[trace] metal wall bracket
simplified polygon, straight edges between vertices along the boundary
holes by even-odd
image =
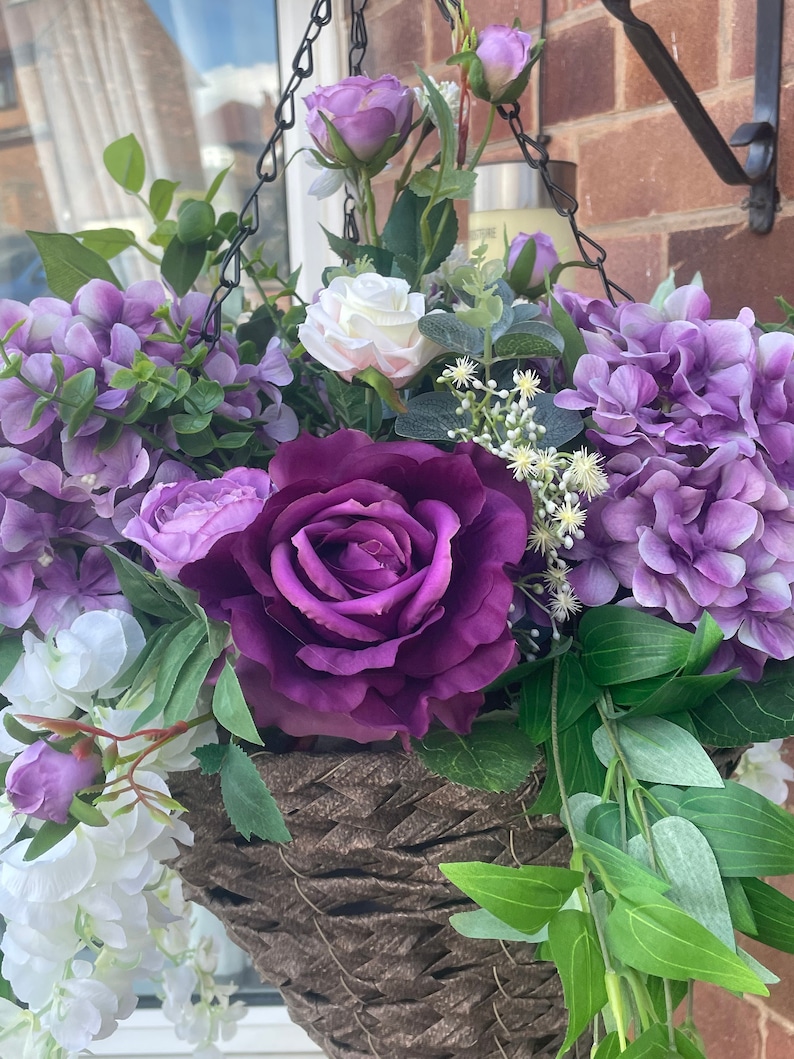
[[[674,107],[716,172],[724,182],[734,185],[750,185],[749,206],[749,226],[754,233],[767,234],[772,228],[779,198],[776,182],[783,16],[783,0],[757,0],[756,63],[755,94],[753,120],[739,126],[728,144],[704,108],[695,92],[653,28],[636,17],[631,9],[631,0],[601,0],[608,11],[622,22],[627,37]],[[730,147],[749,147],[746,165],[742,166]]]

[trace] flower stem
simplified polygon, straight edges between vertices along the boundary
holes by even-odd
[[[490,138],[497,109],[495,105],[491,105],[489,111],[483,136],[470,161],[467,168],[472,171],[478,163]]]

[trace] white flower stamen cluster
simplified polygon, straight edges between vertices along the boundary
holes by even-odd
[[[136,783],[153,794],[154,812],[138,800],[123,779],[131,758],[149,746],[144,736],[118,744],[124,756],[108,774],[106,788],[120,793],[95,805],[108,819],[104,827],[81,824],[32,861],[24,859],[32,839],[21,830],[26,818],[14,810],[6,795],[0,796],[0,912],[6,924],[1,944],[3,973],[15,995],[29,1010],[0,1003],[0,1053],[51,1059],[76,1059],[93,1041],[109,1036],[137,1005],[133,982],[149,977],[169,994],[166,955],[183,967],[196,963],[195,945],[180,954],[178,943],[185,907],[178,878],[162,865],[178,853],[176,842],[192,844],[192,832],[171,806],[166,778],[170,772],[195,767],[194,747],[216,739],[214,724],[199,724],[157,748],[135,774]],[[81,722],[119,737],[130,733],[153,698],[153,679],[133,695],[118,682],[145,644],[144,633],[131,615],[112,610],[82,614],[71,627],[44,641],[25,632],[23,656],[0,687],[9,704],[3,712],[62,720],[77,714]],[[228,1004],[229,990],[212,988],[208,957],[204,959],[199,999],[190,1038],[210,1056],[214,1040],[241,1016],[240,1006]],[[5,730],[0,713],[0,759],[7,760],[24,748]],[[97,746],[103,751],[115,744],[111,737],[97,736]],[[27,826],[37,832],[42,823],[29,817]]]
[[[535,420],[534,400],[542,391],[540,377],[531,369],[514,371],[510,388],[501,387],[492,379],[485,382],[479,377],[479,365],[471,358],[461,357],[441,372],[438,382],[447,386],[458,399],[457,413],[466,423],[447,432],[451,440],[472,441],[506,462],[517,481],[526,481],[533,495],[534,516],[527,547],[546,558],[546,572],[523,588],[550,617],[555,637],[559,635],[556,626],[579,612],[582,606],[567,578],[569,568],[559,553],[572,549],[576,540],[583,540],[587,512],[582,499],[591,500],[607,490],[608,483],[600,455],[581,448],[570,454],[542,444],[547,429]]]

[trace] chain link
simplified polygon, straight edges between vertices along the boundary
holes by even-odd
[[[368,38],[364,13],[368,0],[350,0],[350,41],[348,55],[349,76],[360,76],[362,71],[362,64],[365,56],[368,43]],[[360,237],[355,210],[355,199],[347,187],[344,205],[344,238],[355,244],[359,243]]]
[[[292,62],[292,74],[275,109],[275,126],[257,161],[256,168],[257,182],[240,211],[238,218],[238,229],[221,263],[218,284],[213,292],[202,325],[202,339],[213,349],[222,333],[222,307],[225,300],[240,283],[242,270],[241,257],[242,247],[248,238],[260,229],[259,193],[264,185],[274,182],[280,171],[278,147],[285,131],[294,127],[296,118],[295,109],[295,95],[303,81],[314,73],[314,45],[321,31],[332,19],[332,0],[315,0],[307,29]]]

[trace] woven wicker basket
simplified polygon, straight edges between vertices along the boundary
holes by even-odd
[[[563,1038],[566,1019],[559,982],[551,964],[532,961],[532,946],[464,939],[448,925],[449,913],[472,906],[436,869],[441,861],[477,860],[501,863],[567,863],[566,836],[556,820],[527,817],[523,811],[538,789],[535,777],[521,791],[506,795],[474,791],[429,774],[418,759],[400,753],[258,755],[255,760],[286,817],[295,841],[285,846],[243,841],[227,823],[216,779],[185,773],[176,794],[189,810],[197,844],[176,862],[192,896],[221,918],[231,935],[250,955],[261,978],[281,990],[292,1017],[334,1059],[521,1059],[555,1055]]]

